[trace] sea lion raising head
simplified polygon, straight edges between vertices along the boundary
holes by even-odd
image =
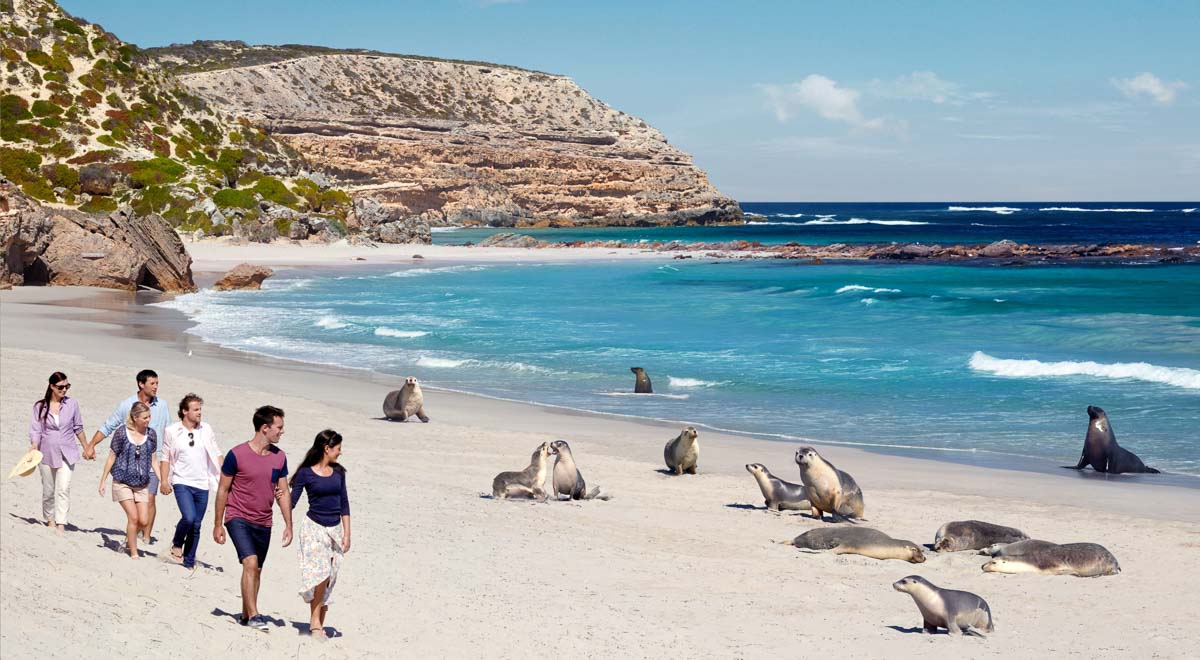
[[[664,459],[668,470],[677,475],[681,475],[685,473],[693,475],[697,474],[697,469],[699,450],[698,433],[694,427],[689,426],[684,428],[678,436],[668,441],[664,448]]]
[[[795,460],[800,470],[802,482],[807,492],[807,498],[811,504],[813,518],[822,519],[824,511],[830,513],[835,521],[846,521],[850,518],[863,518],[865,508],[861,489],[850,475],[838,469],[823,458],[812,447],[801,447],[796,450]]]
[[[764,465],[757,463],[745,465],[746,470],[754,477],[760,488],[764,497],[766,507],[771,511],[792,510],[798,510],[802,511],[811,509],[811,505],[806,496],[806,491],[803,485],[788,482],[773,476]]]
[[[1080,460],[1073,469],[1080,470],[1090,464],[1096,472],[1117,473],[1159,473],[1159,470],[1146,466],[1138,456],[1118,445],[1110,422],[1104,410],[1096,406],[1088,406],[1089,424]]]
[[[429,418],[425,413],[423,406],[423,393],[417,379],[411,376],[406,378],[404,384],[401,389],[389,392],[383,404],[384,416],[391,420],[405,421],[409,417],[414,415],[424,423],[429,422]]]
[[[912,575],[901,579],[892,584],[895,590],[909,594],[915,602],[923,618],[923,633],[928,634],[935,633],[938,628],[946,628],[951,635],[967,634],[982,636],[978,631],[994,632],[994,626],[989,606],[982,598],[970,592],[945,589],[939,588],[920,576]]]
[[[631,367],[631,371],[636,375],[634,393],[643,394],[649,394],[653,393],[651,382],[644,369],[640,367]]]
[[[549,457],[557,453],[549,442],[544,442],[532,453],[530,465],[521,471],[502,472],[495,477],[493,483],[493,497],[500,499],[534,499],[544,502],[548,496],[543,488],[549,468]]]

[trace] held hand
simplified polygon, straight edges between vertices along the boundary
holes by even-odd
[[[168,495],[172,494],[173,489],[168,483],[162,482],[160,486],[160,493],[163,495]]]
[[[225,531],[223,527],[219,525],[215,525],[213,531],[213,538],[216,543],[222,545],[225,543],[226,536]]]
[[[92,445],[88,444],[83,447],[82,453],[84,460],[95,460],[95,450]]]
[[[351,539],[349,534],[345,534],[342,539],[342,553],[348,553],[350,549],[351,543]]]
[[[291,526],[286,526],[282,538],[282,547],[286,547],[291,544],[292,538],[292,530]]]

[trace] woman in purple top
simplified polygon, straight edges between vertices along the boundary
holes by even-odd
[[[66,393],[71,386],[66,375],[61,372],[55,372],[49,376],[49,383],[42,399],[34,403],[29,432],[30,449],[38,449],[43,455],[39,470],[42,482],[42,502],[43,518],[47,526],[55,526],[58,531],[63,531],[68,521],[70,486],[75,464],[81,459],[80,447],[86,442],[84,434],[80,409],[75,399],[68,397]]]
[[[300,522],[299,537],[300,561],[302,574],[300,595],[310,606],[310,635],[325,637],[324,622],[344,553],[349,551],[351,542],[350,511],[346,486],[346,470],[337,461],[341,454],[342,435],[327,429],[318,434],[291,481],[291,501],[294,508],[302,491],[307,493],[309,507],[307,516]]]
[[[138,559],[137,544],[137,531],[149,525],[149,486],[151,473],[161,480],[159,461],[154,460],[157,443],[156,431],[150,427],[151,410],[145,403],[138,401],[131,406],[125,425],[118,427],[111,437],[109,455],[104,466],[100,480],[99,493],[103,496],[105,492],[105,484],[110,473],[113,477],[112,498],[119,503],[127,516],[126,537],[127,550],[131,558]],[[145,537],[149,543],[149,532]]]

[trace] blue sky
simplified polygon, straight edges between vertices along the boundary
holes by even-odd
[[[1200,1],[1139,2],[693,2],[537,0],[448,0],[441,2],[218,0],[186,3],[121,0],[65,0],[65,8],[143,47],[205,39],[239,39],[251,43],[298,43],[497,62],[568,75],[596,97],[655,126],[693,157],[722,191],[742,201],[877,201],[1200,200]]]

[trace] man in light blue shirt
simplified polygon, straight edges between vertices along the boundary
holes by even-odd
[[[83,451],[83,457],[88,460],[95,460],[95,447],[113,433],[119,427],[125,424],[130,409],[137,400],[149,406],[151,414],[150,427],[155,430],[157,448],[155,462],[159,462],[166,426],[170,424],[170,414],[167,404],[157,397],[158,383],[158,375],[152,370],[146,369],[138,372],[136,379],[138,388],[137,392],[119,404],[101,428],[97,430]],[[149,545],[156,512],[156,495],[161,487],[157,477],[152,470],[147,488],[149,495],[149,519],[144,531],[145,542]]]

